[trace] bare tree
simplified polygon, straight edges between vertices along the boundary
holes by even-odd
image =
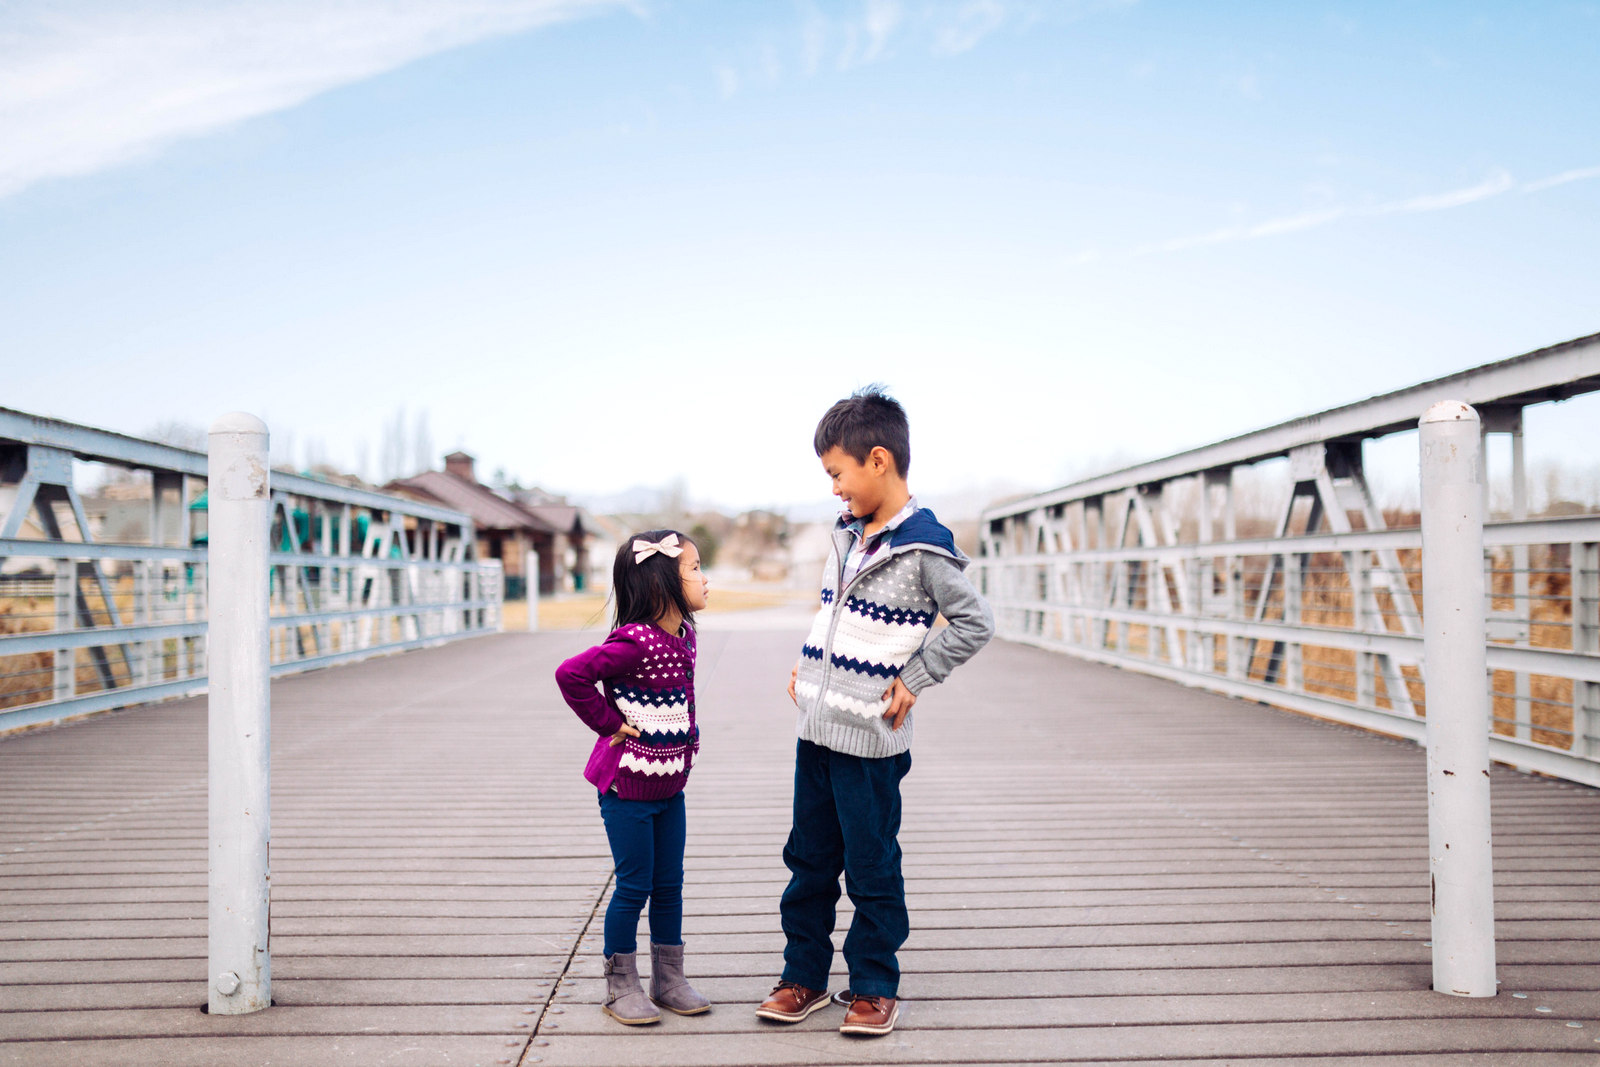
[[[688,513],[688,488],[686,480],[681,476],[673,479],[662,491],[659,498],[661,510],[664,518],[673,519]]]
[[[380,447],[378,477],[382,483],[435,468],[434,442],[429,423],[429,411],[425,408],[418,410],[413,418],[409,418],[405,405],[400,405],[383,427]]]
[[[435,462],[433,441],[429,426],[429,411],[425,408],[417,413],[414,435],[412,441],[414,466],[417,472],[432,470]]]
[[[147,428],[141,435],[150,440],[193,451],[204,452],[208,450],[209,434],[207,429],[196,424],[182,420],[164,420]]]
[[[293,472],[296,468],[295,456],[296,452],[296,440],[293,431],[285,431],[270,436],[270,453],[278,457],[273,469]]]
[[[384,424],[380,446],[379,471],[379,478],[382,483],[403,477],[408,473],[404,469],[408,457],[406,418],[405,408],[402,404],[396,411],[392,419]]]
[[[315,471],[319,469],[325,469],[329,467],[329,453],[325,442],[321,437],[311,436],[306,439],[304,447],[304,463],[307,470]]]

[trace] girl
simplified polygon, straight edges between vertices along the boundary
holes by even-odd
[[[603,643],[563,662],[555,674],[564,697],[582,721],[599,736],[584,775],[599,790],[599,805],[614,861],[616,883],[604,922],[605,1013],[626,1025],[657,1023],[661,1017],[651,1002],[683,1016],[707,1012],[711,1003],[688,983],[683,973],[682,888],[686,825],[683,789],[699,746],[693,684],[696,642],[692,616],[707,603],[708,581],[701,570],[697,545],[676,531],[652,529],[623,544],[613,566],[615,626]],[[636,957],[638,916],[648,899],[651,942],[651,993],[647,999],[640,985]]]

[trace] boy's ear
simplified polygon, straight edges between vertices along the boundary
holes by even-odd
[[[874,474],[882,474],[894,470],[894,459],[884,446],[874,446],[869,452],[867,465],[871,468]]]

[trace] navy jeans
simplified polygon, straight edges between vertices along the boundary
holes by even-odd
[[[681,791],[669,799],[648,801],[620,800],[613,792],[599,795],[599,804],[615,866],[615,884],[604,922],[604,955],[637,952],[637,930],[640,913],[648,900],[651,941],[664,945],[682,945],[682,893],[686,824],[684,797]]]
[[[897,835],[901,820],[900,783],[911,767],[910,752],[883,758],[857,758],[800,739],[797,746],[792,827],[783,855],[792,877],[781,899],[782,927],[787,938],[783,979],[814,990],[826,990],[833,957],[832,935],[840,892],[839,877],[842,872],[856,914],[842,946],[853,994],[897,997],[899,971],[896,953],[910,933]]]

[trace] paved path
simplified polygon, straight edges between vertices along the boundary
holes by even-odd
[[[1418,748],[1002,642],[922,701],[903,837],[914,932],[903,954],[905,1007],[898,1032],[875,1042],[840,1037],[834,1009],[793,1028],[768,1027],[751,1014],[782,963],[778,916],[793,740],[783,685],[800,636],[781,612],[772,631],[745,621],[704,634],[700,672],[704,754],[691,783],[686,932],[691,974],[718,1005],[709,1015],[626,1032],[599,1014],[598,924],[610,865],[592,793],[578,775],[590,741],[559,701],[550,672],[595,634],[502,635],[283,680],[274,686],[273,945],[276,1007],[250,1017],[205,1016],[204,702],[182,701],[0,741],[0,1064],[322,1065],[1003,1063],[1600,1064],[1600,795],[1495,769],[1501,997],[1471,1001],[1428,993],[1424,766]]]

